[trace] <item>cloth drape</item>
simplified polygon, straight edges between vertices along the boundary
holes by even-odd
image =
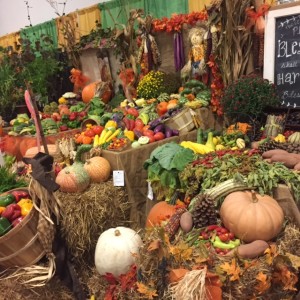
[[[110,1],[98,4],[99,10],[100,8],[101,16],[102,28],[106,29],[107,28],[111,28],[115,27],[115,24],[126,24],[131,9],[144,9],[145,7],[145,0],[113,0],[111,1]]]
[[[27,39],[32,43],[30,44],[34,45],[36,41],[41,41],[41,37],[44,35],[49,37],[52,41],[52,47],[57,48],[58,46],[58,42],[57,31],[56,22],[55,20],[51,20],[34,26],[23,29],[20,31],[20,35],[22,39]]]
[[[200,11],[202,10],[211,3],[211,0],[189,0],[188,3],[188,5],[189,13],[194,12]]]
[[[79,19],[78,14],[79,13],[75,12],[60,17],[56,19],[57,32],[58,36],[58,43],[61,48],[63,46],[68,48],[68,47],[71,43],[72,45],[79,41],[80,37],[79,26]],[[68,36],[68,39],[65,37]]]
[[[158,18],[169,17],[173,14],[187,14],[188,12],[188,0],[165,1],[160,0],[145,0],[145,13],[148,14],[152,15],[154,18]],[[195,1],[201,2],[203,2],[199,0]]]
[[[0,47],[6,48],[10,46],[12,47],[12,50],[17,51],[18,51],[18,47],[19,41],[18,43],[20,36],[20,32],[13,32],[15,33],[8,34],[4,36],[0,37]]]
[[[88,35],[92,30],[96,28],[98,22],[99,24],[100,22],[101,17],[100,15],[100,11],[98,5],[95,5],[88,8],[83,9],[76,11],[78,12],[79,26],[79,30],[80,36]]]

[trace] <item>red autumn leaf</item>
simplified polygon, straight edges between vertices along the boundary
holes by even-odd
[[[123,292],[129,290],[133,288],[135,284],[137,279],[136,280],[136,275],[137,269],[135,265],[132,265],[129,271],[125,274],[121,274],[120,277],[120,282],[121,288]]]

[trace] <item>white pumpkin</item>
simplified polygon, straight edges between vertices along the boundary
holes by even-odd
[[[97,243],[95,251],[95,265],[97,270],[99,274],[104,275],[107,273],[112,273],[116,277],[127,272],[135,261],[135,255],[139,253],[139,248],[142,244],[141,238],[138,233],[133,230],[129,228],[123,227],[118,227],[114,228],[111,228],[103,232],[100,236]]]

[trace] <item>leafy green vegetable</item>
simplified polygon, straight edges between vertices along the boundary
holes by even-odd
[[[194,154],[192,150],[184,148],[176,143],[172,142],[173,143],[168,143],[158,147],[152,152],[149,159],[144,162],[144,168],[147,169],[148,175],[148,180],[151,184],[153,190],[158,200],[168,200],[171,196],[176,190],[181,188],[179,177],[179,172],[183,170],[186,166],[194,160]]]
[[[90,102],[90,108],[88,114],[93,115],[102,115],[104,113],[105,109],[105,103],[98,97],[94,97]]]
[[[77,103],[76,105],[72,105],[70,108],[70,112],[79,112],[83,110],[84,110],[85,106],[86,105],[82,102]]]
[[[24,187],[28,186],[28,185],[25,180],[17,178],[17,174],[10,171],[10,169],[6,167],[0,167],[0,193],[1,193],[20,187]]]

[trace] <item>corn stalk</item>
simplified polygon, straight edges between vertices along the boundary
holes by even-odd
[[[251,4],[251,0],[223,0],[221,8],[221,31],[222,33],[217,51],[217,55],[220,62],[220,66],[223,80],[226,86],[246,74],[248,64],[250,59],[252,44],[252,34],[250,30],[246,29],[244,25],[246,17],[245,11]]]

